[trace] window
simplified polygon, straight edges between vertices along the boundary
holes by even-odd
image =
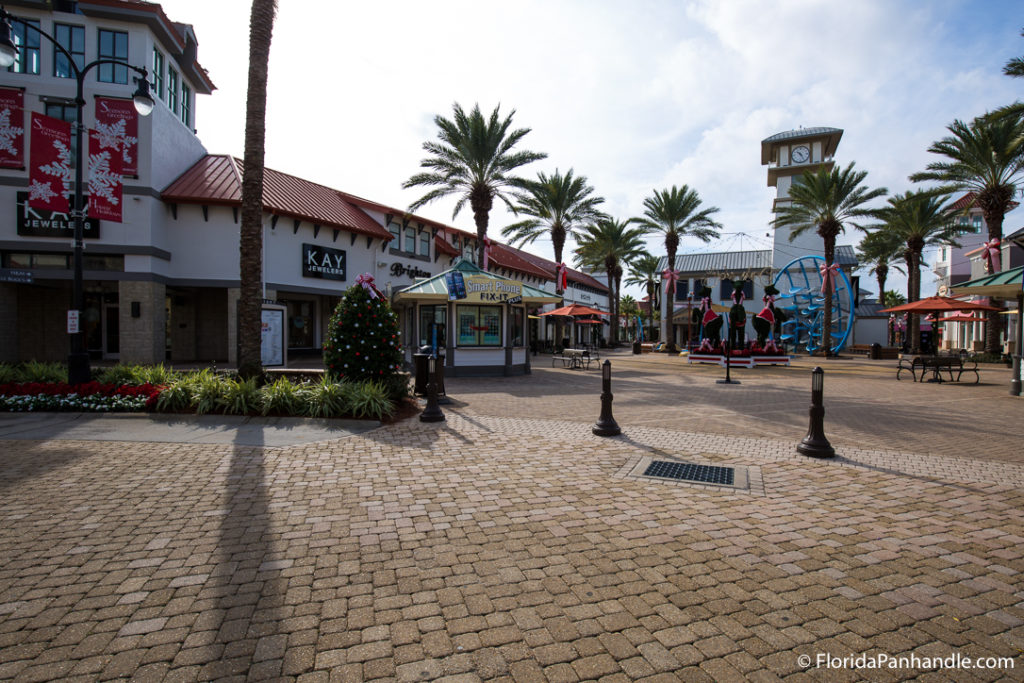
[[[399,249],[401,245],[401,228],[399,224],[393,221],[388,223],[388,228],[393,238],[391,241],[390,245],[392,249]]]
[[[467,242],[463,246],[462,254],[463,258],[471,262],[476,263],[476,251],[471,244]]]
[[[40,74],[40,35],[38,31],[28,28],[20,21],[12,21],[11,26],[11,31],[13,42],[18,47],[14,64],[8,68],[8,72],[27,74]],[[38,29],[41,23],[36,19],[25,22]]]
[[[128,33],[99,29],[99,45],[98,58],[103,59],[112,59],[127,62],[128,58]],[[128,84],[128,66],[116,64],[99,64],[98,69],[98,81],[102,82]]]
[[[982,215],[975,215],[971,217],[972,221],[972,232],[976,233],[980,233],[982,228]]]
[[[67,270],[71,268],[71,256],[67,254],[53,253],[12,253],[5,253],[0,261],[6,268],[22,268]],[[83,259],[83,269],[89,271],[101,270],[106,271],[123,271],[124,259],[123,255],[92,255],[84,254]]]
[[[181,121],[187,126],[191,127],[191,102],[192,92],[190,87],[183,82],[182,84],[181,105]]]
[[[419,238],[419,254],[422,256],[429,256],[430,240],[430,233],[425,231],[420,233]]]
[[[434,334],[436,330],[436,344],[440,349],[446,346],[446,319],[447,305],[426,305],[419,307],[419,326],[418,333],[420,346],[434,344]]]
[[[71,123],[73,127],[76,122],[77,116],[76,107],[72,103],[48,102],[45,106],[45,115]],[[71,136],[71,157],[70,164],[73,169],[77,155],[76,137],[73,133]]]
[[[458,337],[457,342],[458,346],[501,346],[501,322],[502,306],[459,305],[457,309]]]
[[[179,97],[178,84],[178,73],[172,68],[168,68],[167,97],[168,97],[167,102],[173,113],[178,114]]]
[[[405,228],[405,238],[404,251],[407,253],[414,254],[416,246],[416,229],[410,226]]]
[[[154,48],[153,53],[153,83],[157,98],[163,100],[165,96],[164,83],[164,55],[158,50]]]
[[[686,301],[689,290],[689,279],[682,278],[676,281],[676,301]]]
[[[720,283],[720,300],[727,301],[731,301],[732,294],[735,290],[732,281],[722,280]],[[751,280],[744,281],[742,291],[746,299],[749,300],[753,297],[753,281]]]
[[[524,309],[520,308],[511,308],[512,340],[512,346],[517,347],[524,346]]]
[[[57,42],[72,55],[75,66],[80,70],[85,66],[85,27],[54,23],[54,31]],[[54,56],[53,75],[60,78],[74,78],[74,70],[66,57],[55,45],[53,49]]]

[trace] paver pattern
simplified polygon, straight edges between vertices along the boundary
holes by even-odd
[[[614,359],[617,371],[615,413],[625,434],[606,440],[589,433],[597,412],[595,373],[538,367],[530,379],[450,380],[446,423],[407,421],[345,438],[286,447],[52,440],[2,442],[0,476],[0,680],[67,680],[530,681],[1024,680],[1024,464],[1014,450],[997,444],[1004,426],[989,418],[967,435],[924,409],[936,396],[976,402],[986,416],[1019,413],[1022,401],[1003,397],[1006,386],[954,387],[910,386],[868,368],[828,373],[826,430],[840,456],[832,461],[808,460],[793,451],[807,427],[807,374],[797,367],[766,378],[738,374],[744,385],[706,389],[717,374],[711,368],[686,370],[661,359]],[[1013,658],[1013,666],[986,670],[824,669],[800,667],[799,654],[840,656],[871,653]],[[656,482],[627,475],[643,456],[742,466],[758,471],[760,484],[744,491]],[[906,415],[927,415],[926,435],[892,422]],[[837,417],[832,388],[840,389],[852,415]],[[996,452],[977,458],[974,450],[990,439]],[[662,386],[672,405],[646,393]]]

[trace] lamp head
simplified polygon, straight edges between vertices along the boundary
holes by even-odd
[[[6,68],[13,65],[17,56],[17,47],[13,40],[10,21],[7,12],[0,8],[0,68]]]
[[[429,375],[432,376],[435,374],[436,368],[436,355],[432,354],[428,360],[428,367]]]
[[[133,94],[133,103],[138,113],[142,116],[148,116],[154,108],[155,103],[150,93],[150,89],[148,79],[148,74],[143,68],[141,77],[135,79],[138,85],[137,91]]]
[[[611,368],[609,360],[605,360],[602,366],[602,376],[603,380],[610,380],[611,376]]]
[[[823,392],[823,378],[824,372],[821,367],[815,367],[812,372],[812,392]]]

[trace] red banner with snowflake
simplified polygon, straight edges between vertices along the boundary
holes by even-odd
[[[122,223],[122,155],[120,149],[112,145],[104,146],[104,137],[95,130],[89,130],[88,196],[87,215],[92,218]]]
[[[96,131],[100,136],[105,147],[116,146],[123,156],[122,167],[124,175],[138,176],[138,113],[132,100],[103,97],[95,97],[95,107]]]
[[[31,208],[44,209],[65,213],[69,212],[68,196],[73,182],[71,163],[71,124],[33,111],[31,122],[29,189],[28,203]]]
[[[24,164],[24,91],[20,89],[0,88],[0,168],[23,168]]]

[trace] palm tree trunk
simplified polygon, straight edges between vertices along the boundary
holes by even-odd
[[[556,307],[561,307],[565,305],[564,292],[561,285],[561,281],[557,269],[557,264],[562,263],[563,250],[564,246],[564,234],[560,237],[554,229],[552,231],[552,240],[554,249],[556,268],[555,278],[556,294],[560,297],[560,301],[556,305]],[[553,346],[560,345],[563,337],[563,323],[560,317],[556,315],[555,324],[555,338]]]
[[[989,311],[986,316],[987,322],[985,336],[985,352],[992,354],[1001,354],[999,343],[1003,318],[997,311]],[[1002,240],[1003,213],[995,211],[983,211],[984,218],[988,229],[989,240],[997,239]],[[993,259],[992,268],[994,274],[1002,271],[1001,252]]]
[[[829,286],[825,288],[824,297],[823,323],[821,333],[821,346],[823,353],[826,357],[832,355],[831,345],[832,307],[833,292],[834,286]],[[835,243],[835,237],[825,237],[824,254],[826,265],[830,269],[834,261]]]
[[[262,374],[261,343],[261,312],[263,183],[265,142],[266,97],[270,47],[277,0],[253,0],[250,24],[250,48],[244,148],[244,163],[242,185],[242,217],[240,231],[240,298],[238,304],[239,339],[238,372],[243,377],[253,377]]]
[[[652,340],[649,338],[653,336],[654,328],[654,294],[657,284],[649,281],[647,286],[649,318],[648,323],[648,341]]]
[[[616,331],[616,341],[618,341],[618,333],[621,328],[619,324],[619,319],[621,316],[621,269],[617,269],[616,272],[615,282],[616,300],[616,323],[615,327]]]
[[[617,316],[615,303],[614,278],[614,268],[611,264],[606,267],[607,280],[609,291],[609,307],[610,319],[609,344],[614,345],[616,338],[616,334]]]
[[[910,301],[918,301],[920,298],[920,262],[921,252],[917,251],[912,251],[909,275],[909,284],[911,289],[910,296]],[[910,322],[908,326],[908,333],[910,336],[911,352],[916,354],[921,352],[920,343],[920,328],[921,320],[919,314],[913,313],[910,317]]]
[[[668,291],[664,291],[663,298],[661,328],[661,341],[665,343],[674,345],[674,338],[670,338],[672,313],[674,309],[674,292]],[[670,239],[670,236],[666,235],[667,268],[674,270],[678,237],[674,241]],[[672,346],[666,346],[668,351],[672,352]],[[659,285],[664,287],[664,284]]]

